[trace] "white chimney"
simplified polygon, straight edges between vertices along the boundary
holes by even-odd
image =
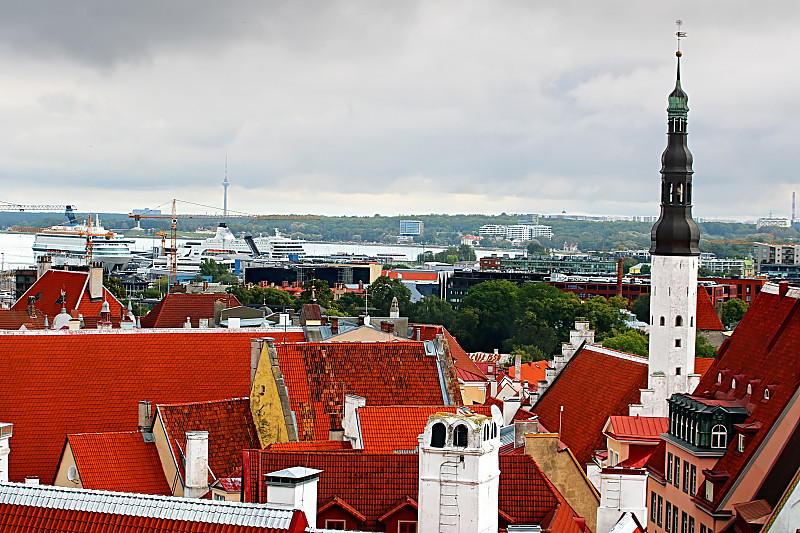
[[[241,319],[240,317],[229,317],[228,320],[228,328],[231,329],[240,329]]]
[[[518,411],[521,405],[521,392],[518,396],[507,398],[503,400],[503,421],[505,426],[512,424],[514,417]]]
[[[150,401],[138,401],[138,431],[142,433],[145,442],[154,442],[154,437],[152,431],[152,405]]]
[[[360,425],[358,417],[358,408],[366,406],[366,401],[365,397],[359,396],[352,394],[345,394],[344,403],[344,412],[342,420],[342,424],[344,431],[344,440],[349,441],[354,449],[363,449],[363,445]]]
[[[89,271],[89,288],[90,298],[93,300],[102,299],[103,295],[103,270],[102,263],[98,262],[93,262]]]
[[[200,498],[208,492],[208,431],[186,431],[185,454],[185,482],[184,497],[191,498]]]
[[[9,441],[13,432],[13,424],[9,423],[0,423],[0,482],[9,482],[9,462],[8,457],[10,452]]]
[[[38,485],[40,484],[38,476],[26,476],[25,480],[25,484],[28,485]]]
[[[191,319],[190,317],[186,317],[186,320],[183,325],[183,328],[187,329],[191,329]]]
[[[267,487],[267,504],[281,504],[289,506],[293,509],[301,509],[305,514],[311,531],[316,529],[317,497],[317,489],[319,474],[323,471],[299,466],[265,474],[265,483]]]

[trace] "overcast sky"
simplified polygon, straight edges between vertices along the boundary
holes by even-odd
[[[658,215],[660,156],[666,144],[666,104],[675,80],[675,18],[684,19],[682,81],[689,98],[689,144],[694,156],[695,216],[725,218],[790,217],[792,191],[800,189],[800,72],[796,58],[800,45],[800,1],[759,3],[730,0],[651,2],[633,1],[408,1],[137,1],[0,1],[0,200],[23,203],[75,203],[81,211],[118,211],[155,206],[176,198],[221,207],[226,155],[228,159],[228,208],[251,213],[311,213],[334,215],[518,212]]]

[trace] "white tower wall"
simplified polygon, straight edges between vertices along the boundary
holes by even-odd
[[[461,413],[452,414],[441,413],[431,417],[423,433],[419,438],[419,500],[418,517],[419,531],[450,533],[496,533],[498,528],[499,462],[499,427],[490,417]],[[443,447],[432,446],[433,428],[438,422],[444,424],[447,430]],[[468,429],[467,446],[460,447],[454,445],[455,430],[458,425],[465,425]]]
[[[649,362],[648,390],[642,392],[641,405],[631,409],[631,414],[667,417],[668,413],[667,399],[674,393],[684,393],[692,391],[698,380],[694,372],[696,337],[697,277],[699,258],[695,256],[674,256],[652,255],[650,310]]]

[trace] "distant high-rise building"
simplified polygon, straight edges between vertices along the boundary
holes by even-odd
[[[423,234],[424,230],[424,225],[422,221],[408,220],[400,220],[400,236],[418,236]]]

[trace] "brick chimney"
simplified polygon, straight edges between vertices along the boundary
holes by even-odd
[[[208,492],[208,431],[187,431],[185,445],[185,480],[184,497],[189,498],[199,498]]]
[[[52,257],[48,255],[43,255],[38,258],[37,263],[37,279],[39,279],[43,276],[46,271],[52,269]]]
[[[394,334],[395,326],[396,325],[392,322],[387,322],[387,327],[386,331],[391,334]]]
[[[336,335],[337,334],[339,333],[339,318],[337,317],[332,317],[334,316],[330,317],[330,322],[332,334]]]
[[[388,332],[388,322],[386,321],[381,321],[380,325],[382,333],[383,332]]]
[[[27,301],[27,310],[29,317],[34,318],[36,318],[36,310],[35,306],[36,298],[35,296],[28,296]]]

